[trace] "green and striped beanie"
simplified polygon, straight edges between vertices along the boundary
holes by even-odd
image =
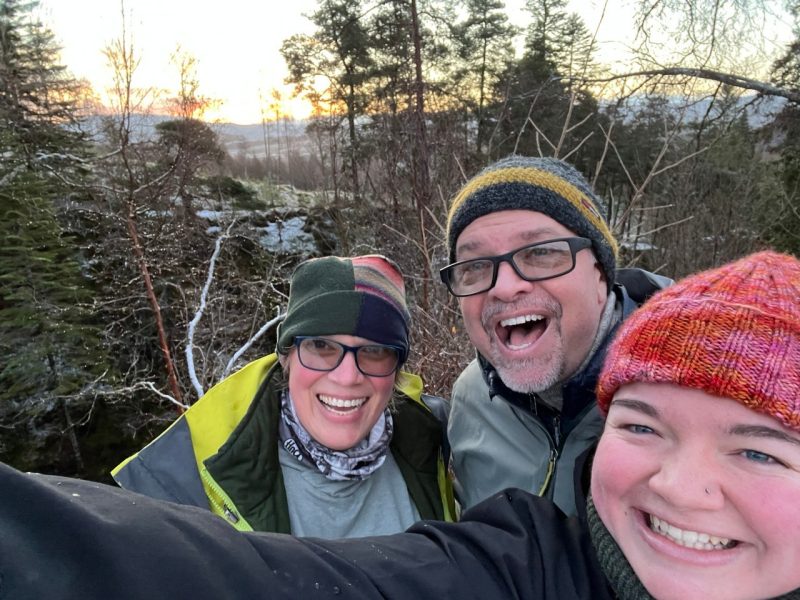
[[[452,201],[447,220],[447,234],[450,262],[456,262],[456,245],[458,237],[467,226],[477,218],[503,210],[530,210],[544,214],[568,228],[577,235],[591,240],[594,252],[606,276],[609,289],[613,283],[618,251],[618,245],[605,219],[606,208],[602,199],[594,194],[585,178],[571,165],[555,158],[535,158],[512,155],[488,166],[466,183]]]
[[[408,357],[410,316],[406,303],[403,276],[397,264],[382,255],[367,255],[350,258],[328,257],[310,259],[298,265],[291,278],[289,299],[286,317],[277,329],[277,351],[282,354],[288,353],[296,336],[351,335],[365,338],[378,343],[396,346],[402,349],[401,363]]]

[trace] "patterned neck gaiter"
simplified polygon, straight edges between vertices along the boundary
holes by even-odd
[[[380,467],[384,462],[393,431],[393,421],[388,407],[384,412],[383,417],[378,419],[367,437],[352,448],[342,451],[330,449],[314,440],[298,419],[288,389],[281,395],[281,419],[279,423],[279,433],[281,445],[300,462],[308,461],[329,479],[341,481],[350,480],[363,480]]]

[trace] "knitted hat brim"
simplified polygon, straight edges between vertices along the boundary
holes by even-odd
[[[574,168],[556,160],[511,158],[499,162],[478,174],[463,187],[452,201],[448,216],[447,234],[450,263],[457,260],[457,241],[464,229],[477,219],[492,213],[507,210],[528,210],[541,213],[561,224],[578,236],[585,237],[592,241],[592,249],[604,273],[609,290],[614,282],[618,245],[605,220],[601,215],[588,187]]]
[[[317,295],[292,308],[292,318],[281,324],[278,329],[278,351],[283,354],[288,352],[297,336],[353,335],[378,343],[401,347],[401,362],[406,360],[408,349],[408,324],[393,304],[376,295],[353,290],[337,290]]]
[[[670,383],[703,391],[712,395],[734,399],[749,408],[775,418],[787,427],[800,431],[800,323],[759,309],[753,306],[722,301],[712,298],[682,298],[678,296],[668,301],[653,299],[651,305],[630,317],[612,347],[606,360],[606,367],[597,387],[597,402],[602,411],[607,412],[614,395],[621,386],[631,382]]]

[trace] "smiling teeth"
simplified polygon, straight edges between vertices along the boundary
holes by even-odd
[[[344,399],[321,395],[318,395],[319,400],[325,405],[337,409],[354,410],[360,407],[367,401],[366,397],[351,399]]]
[[[534,322],[539,321],[544,319],[544,317],[540,315],[525,315],[502,320],[500,323],[501,326],[506,327],[524,324],[524,323],[529,322]]]
[[[736,542],[728,538],[723,538],[709,534],[686,530],[682,530],[650,514],[649,520],[651,530],[665,537],[682,546],[699,550],[721,550],[731,548],[735,546]]]

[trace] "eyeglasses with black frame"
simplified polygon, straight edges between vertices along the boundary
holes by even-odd
[[[324,337],[302,336],[295,336],[293,344],[298,350],[298,358],[302,366],[311,370],[325,372],[334,370],[340,365],[347,351],[353,353],[356,366],[361,373],[367,376],[380,377],[386,377],[392,375],[399,367],[403,349],[396,346],[380,344],[368,344],[356,346],[350,346]]]
[[[499,265],[504,262],[508,262],[520,278],[527,281],[540,281],[554,278],[567,274],[575,268],[576,260],[576,253],[591,246],[591,240],[581,237],[568,237],[548,240],[524,246],[501,255],[474,258],[453,263],[440,269],[440,277],[452,295],[459,297],[464,297],[478,294],[488,291],[496,284]]]

